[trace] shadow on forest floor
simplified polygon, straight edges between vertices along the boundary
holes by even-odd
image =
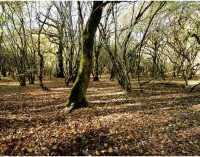
[[[35,85],[20,88],[14,85],[10,86],[0,85],[0,131],[0,155],[180,155],[200,155],[200,104],[200,96],[199,92],[187,93],[177,87],[170,87],[161,85],[156,87],[154,94],[151,94],[151,86],[145,86],[145,95],[138,95],[138,89],[134,88],[132,93],[129,94],[127,98],[115,81],[111,82],[105,78],[98,82],[91,82],[87,96],[90,103],[90,107],[76,110],[67,116],[62,112],[71,87],[65,87],[62,79],[56,79],[45,82],[50,89],[48,92],[42,91]]]

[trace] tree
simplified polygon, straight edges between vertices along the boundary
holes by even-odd
[[[76,24],[72,24],[74,23],[73,21],[72,12],[74,8],[72,6],[72,2],[67,2],[70,3],[66,6],[68,6],[67,20],[66,39],[67,40],[66,44],[67,44],[66,48],[68,52],[68,53],[66,56],[66,65],[65,80],[66,78],[65,84],[68,86],[70,82],[74,82],[78,73],[78,69],[80,62],[81,43],[81,37],[83,29],[83,25],[82,8],[80,3],[78,0],[77,5],[78,18]],[[74,58],[76,58],[74,66],[73,67]],[[79,28],[78,29],[78,30],[75,29]]]
[[[6,63],[5,65],[6,59],[8,57],[5,57],[5,53],[3,53],[2,42],[3,44],[3,26],[5,22],[3,18],[3,12],[1,12],[0,17],[1,21],[0,19],[0,81],[1,79],[1,74],[4,78],[6,75],[6,65],[5,67]],[[3,4],[0,5],[1,6],[1,10],[3,10]]]
[[[49,14],[52,7],[52,6],[51,4],[47,10],[47,15],[42,23],[41,25],[40,22],[38,22],[38,44],[37,42],[38,46],[37,48],[38,52],[38,55],[40,58],[39,74],[38,75],[40,87],[44,90],[48,90],[48,88],[44,86],[43,81],[44,64],[44,58],[42,53],[41,52],[40,43],[41,45],[41,33],[43,29],[45,23],[47,19],[48,14]],[[37,19],[39,19],[38,21],[40,21],[40,16],[38,14]],[[40,5],[39,3],[39,7],[40,9]]]
[[[101,1],[95,1],[94,0],[91,14],[84,29],[82,37],[82,51],[80,65],[78,74],[70,94],[68,99],[67,106],[68,107],[69,107],[68,113],[69,112],[73,111],[71,110],[77,108],[84,106],[82,107],[88,106],[88,103],[86,99],[86,92],[89,84],[90,78],[90,76],[92,69],[93,51],[93,47],[94,39],[96,31],[101,19],[102,12],[103,6],[103,2]]]
[[[17,77],[20,84],[20,86],[26,86],[26,78],[28,65],[27,60],[27,50],[28,46],[27,39],[27,31],[25,27],[25,21],[26,23],[25,17],[24,8],[24,3],[22,2],[17,2],[13,3],[9,2],[4,2],[4,5],[3,10],[7,9],[6,15],[9,19],[6,23],[6,27],[8,31],[7,38],[7,45],[9,45],[11,47],[13,55],[15,58],[15,63],[17,70],[18,74]]]
[[[29,24],[29,30],[30,42],[27,43],[29,43],[28,45],[30,50],[30,54],[28,60],[29,65],[28,63],[29,68],[28,77],[27,75],[29,82],[29,84],[34,84],[35,79],[36,65],[36,48],[35,48],[36,46],[34,45],[33,32],[32,33],[33,27],[32,29],[33,25],[33,18],[32,20],[33,12],[33,4],[34,4],[33,2],[31,3],[26,2],[26,7],[28,12]]]
[[[195,61],[197,57],[198,53],[198,47],[197,45],[198,39],[195,43],[195,40],[190,38],[189,39],[189,35],[186,30],[184,26],[187,25],[189,25],[190,21],[189,22],[187,18],[185,19],[184,20],[182,16],[180,13],[178,20],[173,20],[171,24],[173,26],[169,29],[171,30],[166,33],[168,33],[171,31],[170,35],[165,33],[165,34],[167,38],[167,45],[169,46],[167,52],[168,50],[168,57],[173,64],[173,74],[174,76],[178,76],[180,73],[185,83],[185,85],[188,86],[188,80],[193,78],[199,67],[199,64],[195,64]],[[170,49],[174,50],[170,52]]]
[[[55,76],[58,78],[64,78],[64,71],[63,60],[64,42],[63,40],[64,36],[64,30],[66,29],[65,25],[66,21],[65,11],[64,11],[66,8],[64,4],[66,3],[58,2],[53,2],[53,6],[54,6],[57,12],[57,14],[55,15],[49,16],[51,15],[44,15],[47,20],[45,22],[40,20],[40,22],[41,22],[48,26],[46,30],[44,27],[44,32],[43,32],[50,41],[51,42],[57,45],[58,49],[56,53],[56,56],[58,61],[58,65],[56,68],[56,72]],[[56,18],[53,18],[53,16],[56,16]],[[70,5],[70,2],[69,3]]]
[[[95,57],[94,64],[94,76],[93,81],[99,81],[99,59],[101,48],[102,47],[101,43],[96,44],[98,43],[97,42],[95,39],[95,44],[94,53]]]
[[[162,29],[160,25],[159,27],[159,23],[157,23],[153,24],[158,26],[154,26],[154,29],[153,29],[148,33],[147,38],[148,39],[146,43],[144,49],[145,47],[145,51],[144,53],[150,56],[151,56],[152,63],[151,74],[152,78],[156,79],[157,78],[160,76],[163,78],[165,78],[165,62],[166,56],[163,56],[163,50],[165,45],[166,47],[166,43],[163,40],[163,35],[160,30],[161,29]]]

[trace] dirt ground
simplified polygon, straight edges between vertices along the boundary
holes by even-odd
[[[145,86],[145,94],[140,94],[133,80],[133,91],[129,94],[127,100],[124,92],[115,81],[109,81],[108,77],[103,77],[97,82],[91,82],[87,93],[87,97],[90,103],[90,107],[78,109],[66,116],[63,110],[65,107],[66,100],[72,86],[66,87],[63,79],[59,79],[45,80],[44,82],[50,89],[50,91],[42,91],[37,85],[29,85],[26,87],[19,87],[17,82],[10,81],[4,82],[0,82],[0,155],[80,155],[161,155],[174,155],[185,156],[200,155],[200,92],[188,93],[176,86],[167,86],[163,84],[156,86],[153,95],[151,92],[151,86]]]

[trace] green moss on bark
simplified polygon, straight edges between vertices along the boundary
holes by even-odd
[[[89,84],[91,71],[92,71],[93,49],[94,38],[97,28],[97,27],[100,21],[102,12],[102,7],[103,2],[99,1],[94,1],[93,3],[93,7],[92,12],[89,18],[85,28],[83,32],[82,41],[82,47],[83,53],[82,51],[80,65],[77,77],[70,93],[67,104],[67,107],[69,107],[69,111],[67,112],[71,112],[74,109],[82,107],[87,107],[88,105],[88,103],[86,99],[86,92]]]

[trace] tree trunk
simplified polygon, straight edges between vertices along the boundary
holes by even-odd
[[[92,66],[93,52],[93,46],[95,34],[99,23],[100,23],[102,12],[102,6],[103,2],[101,1],[94,1],[93,3],[93,7],[92,12],[88,20],[85,28],[83,32],[82,41],[82,51],[80,65],[78,74],[70,94],[68,99],[67,106],[69,108],[68,112],[71,112],[72,110],[73,109],[81,107],[85,107],[89,104],[88,103],[86,99],[86,92],[89,84],[91,71],[92,71]]]
[[[151,57],[153,58],[152,72],[152,77],[155,78],[157,77],[157,56],[155,55]]]
[[[185,86],[188,86],[188,82],[187,73],[185,70],[182,72],[182,76],[185,82]]]
[[[115,69],[113,68],[116,68],[112,65],[111,65],[110,78],[110,80],[114,80],[115,76]],[[112,62],[112,61],[111,60],[111,62]]]
[[[59,49],[57,53],[58,65],[57,78],[64,78],[64,74],[63,59],[63,55],[62,57],[63,53],[63,48],[64,50],[63,41],[63,30],[64,26],[61,26],[61,33],[59,39],[60,37],[59,42]]]
[[[98,45],[97,51],[96,49],[95,52],[95,66],[94,71],[95,69],[94,73],[94,76],[93,81],[99,81],[99,58],[101,45]]]
[[[26,76],[23,74],[19,74],[18,76],[18,80],[20,84],[20,86],[26,86]]]
[[[38,39],[37,43],[38,47],[37,49],[38,51],[38,55],[40,59],[39,64],[39,75],[38,73],[39,83],[40,87],[44,90],[49,90],[48,88],[44,86],[43,82],[43,78],[44,64],[44,57],[42,53],[41,54],[40,43],[41,43],[40,38],[42,31],[42,30],[47,19],[48,14],[49,15],[52,5],[48,8],[48,10],[46,15],[47,15],[42,23],[42,24],[41,26],[39,22],[38,24],[39,28],[38,35]],[[39,7],[40,9],[40,6]]]
[[[63,55],[62,50],[63,52],[62,48],[59,48],[59,51],[57,53],[58,65],[57,78],[64,78],[64,73],[63,62],[63,58],[62,53]]]
[[[2,68],[1,73],[3,77],[6,77],[6,69],[4,68]]]
[[[69,58],[67,58],[68,62],[67,60],[68,66],[68,74],[66,82],[67,87],[71,81],[72,82],[74,78],[73,77],[74,73],[73,72],[73,56],[74,54],[73,45],[71,45],[70,50]]]
[[[20,86],[26,86],[26,80],[25,76],[20,76],[19,80],[20,78]]]
[[[173,65],[173,77],[175,78],[177,76],[176,73],[176,67],[177,66]]]
[[[49,89],[48,88],[44,86],[43,82],[43,78],[44,66],[44,59],[43,55],[40,50],[40,36],[41,32],[39,30],[38,37],[38,54],[40,58],[39,65],[40,65],[39,68],[39,72],[38,76],[39,80],[39,84],[43,91],[44,89],[45,91]]]
[[[31,74],[27,74],[29,75],[27,76],[29,81],[29,84],[34,84],[35,77],[34,73],[29,73]]]
[[[20,86],[26,86],[26,63],[27,65],[25,55],[25,50],[20,50],[20,55],[21,55],[19,64],[18,71],[19,77],[18,75],[18,80],[20,84]]]

